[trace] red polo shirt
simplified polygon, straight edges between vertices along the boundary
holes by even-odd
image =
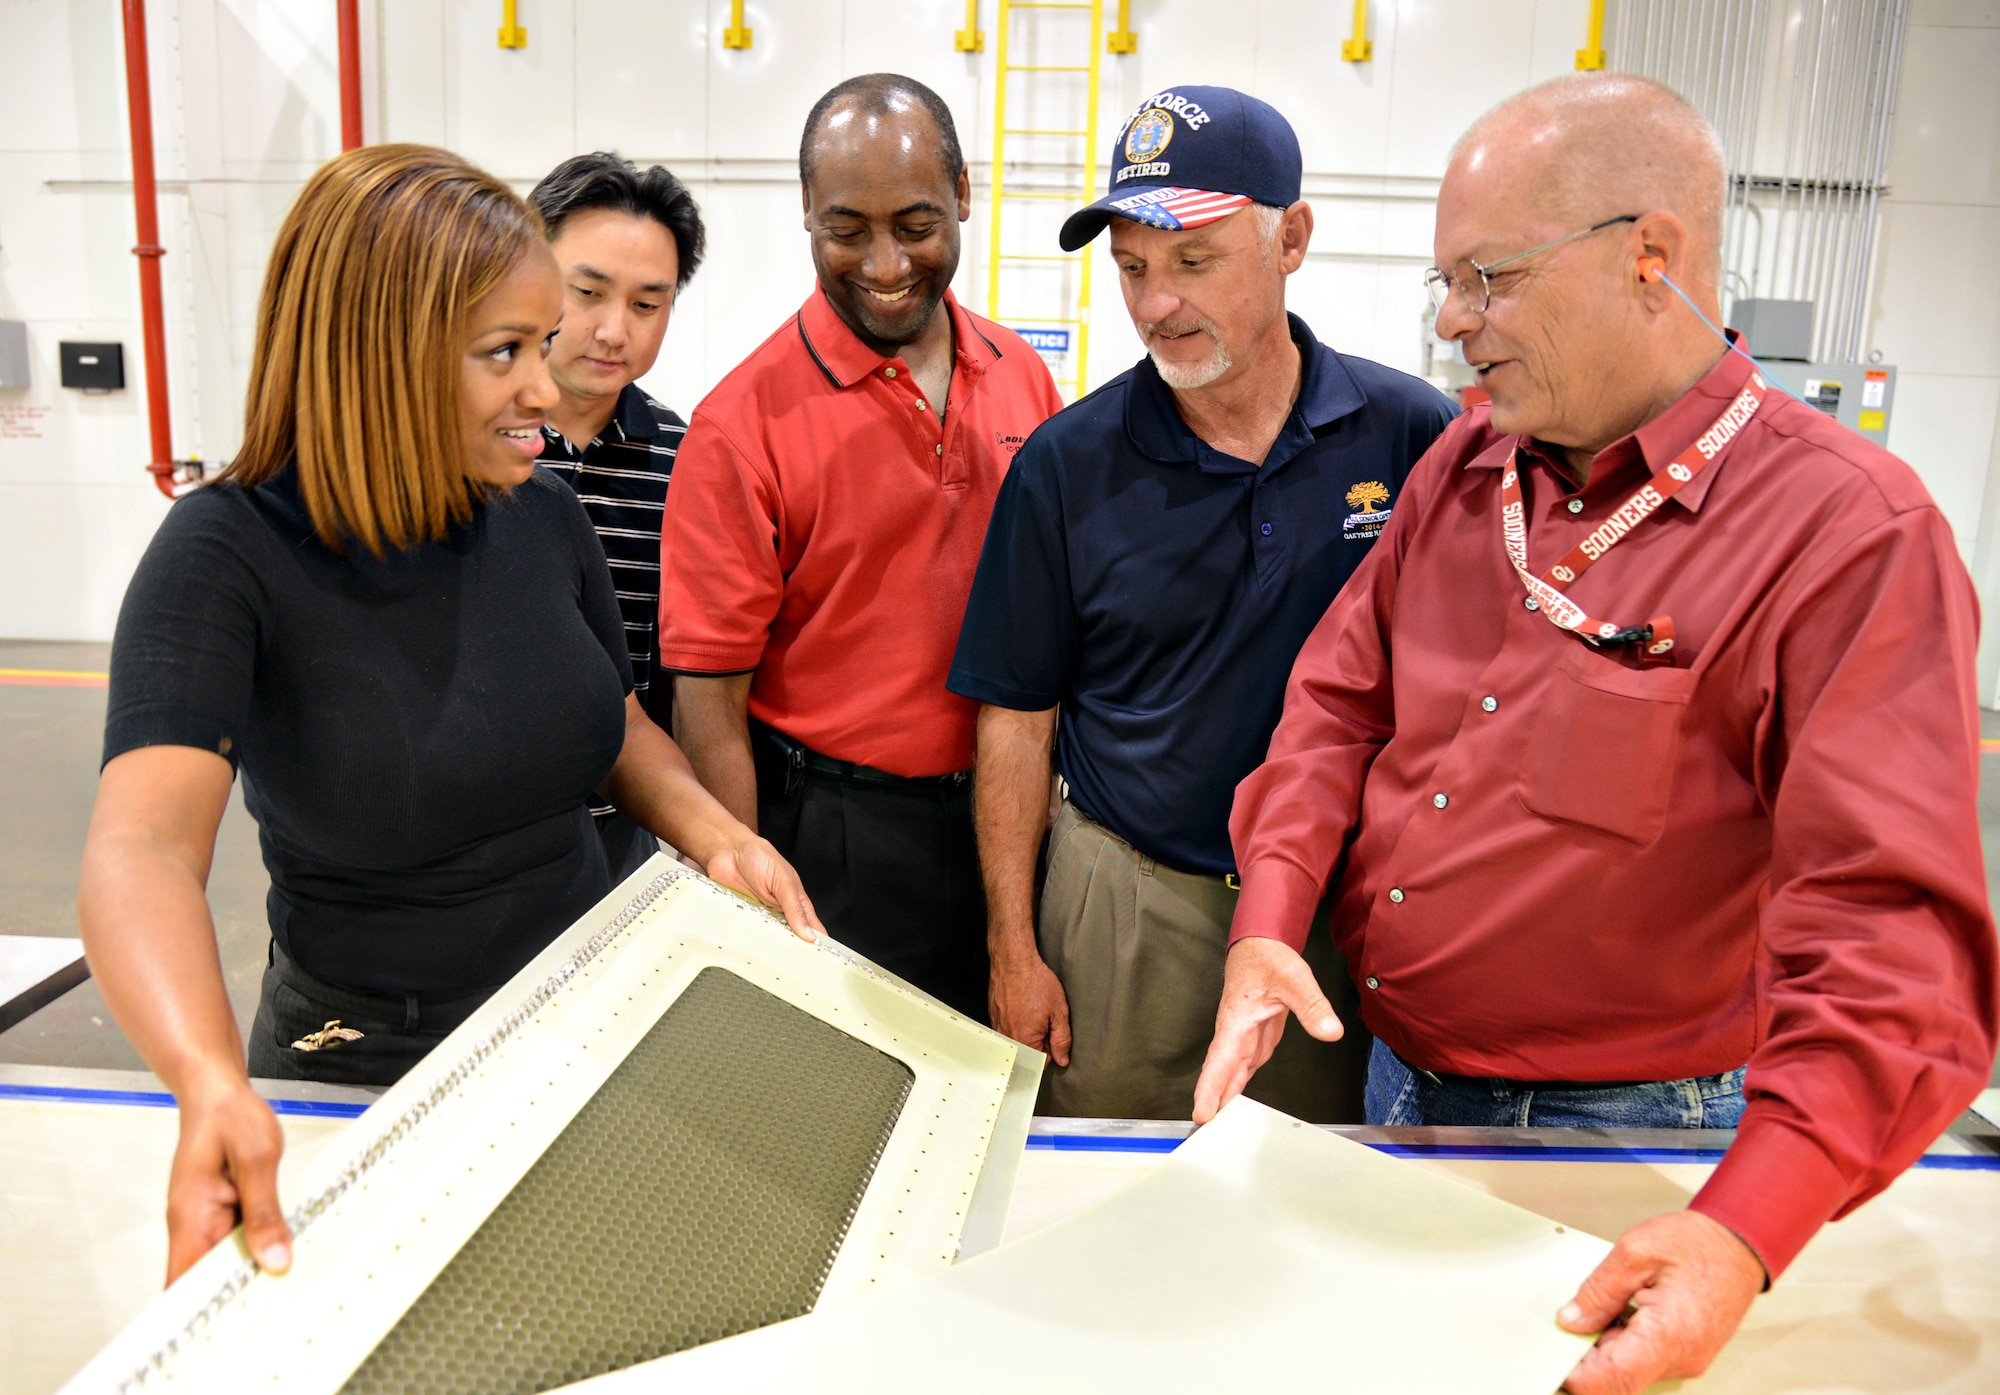
[[[884,358],[865,346],[816,288],[802,308],[713,390],[695,411],[676,463],[662,533],[660,649],[662,666],[684,673],[755,673],[748,702],[751,714],[820,753],[905,776],[940,775],[971,767],[976,703],[946,691],[945,682],[996,494],[1014,451],[1062,403],[1040,357],[1011,331],[964,310],[948,291],[942,305],[952,318],[956,357],[942,423],[901,358]]]
[[[1502,547],[1499,474],[1518,438],[1497,436],[1483,406],[1450,425],[1415,470],[1385,534],[1299,654],[1266,763],[1238,787],[1230,829],[1245,884],[1231,932],[1301,944],[1322,888],[1345,851],[1333,926],[1362,990],[1363,1018],[1406,1062],[1438,1072],[1535,1080],[1661,1081],[1749,1067],[1739,1136],[1694,1205],[1743,1235],[1775,1276],[1824,1221],[1861,1203],[1912,1162],[1985,1083],[1996,1039],[1996,950],[1977,825],[1976,598],[1947,524],[1909,468],[1861,437],[1776,391],[1709,467],[1566,589],[1589,613],[1629,625],[1670,612],[1678,635],[1671,668],[1592,648],[1530,609]],[[1522,441],[1530,569],[1545,572],[1717,419],[1752,370],[1732,353],[1661,417],[1600,453],[1583,492]]]

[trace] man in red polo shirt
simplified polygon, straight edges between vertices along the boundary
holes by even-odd
[[[675,733],[706,787],[792,859],[822,920],[834,936],[971,1017],[986,1020],[985,905],[969,812],[975,705],[944,687],[994,499],[1013,452],[1061,403],[1045,365],[1016,334],[963,310],[948,289],[959,260],[959,224],[970,216],[970,184],[949,110],[930,88],[905,77],[876,73],[831,89],[809,114],[799,155],[805,218],[819,284],[802,307],[698,406],[681,449],[662,533],[661,663],[677,675]]]
[[[1566,77],[1503,103],[1459,142],[1439,192],[1433,279],[1440,332],[1462,344],[1493,404],[1460,417],[1416,466],[1382,538],[1299,654],[1266,762],[1238,787],[1230,829],[1242,878],[1215,1037],[1196,1093],[1195,1118],[1209,1118],[1269,1052],[1290,1011],[1322,1038],[1340,1029],[1297,951],[1337,864],[1333,925],[1376,1039],[1366,1102],[1373,1124],[1736,1127],[1736,1139],[1691,1205],[1629,1230],[1558,1318],[1570,1331],[1606,1333],[1567,1381],[1575,1395],[1624,1392],[1701,1370],[1818,1228],[1886,1187],[1984,1086],[1996,1043],[1996,951],[1977,823],[1976,598],[1946,522],[1908,466],[1770,383],[1716,331],[1724,170],[1714,131],[1685,100],[1644,78],[1609,74]]]

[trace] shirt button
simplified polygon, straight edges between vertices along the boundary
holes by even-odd
[[[1583,501],[1579,499],[1573,499],[1568,502],[1567,507],[1572,514],[1577,514],[1581,513],[1584,507]]]
[[[1401,904],[1405,899],[1405,894],[1401,888],[1392,888],[1389,893],[1389,898],[1392,903]]]
[[[893,367],[886,367],[884,370],[885,377],[892,379],[897,376],[897,370]]]
[[[1273,532],[1273,525],[1269,523],[1265,523],[1261,525],[1261,533],[1266,536],[1270,536]]]
[[[915,402],[915,408],[920,411],[926,410],[926,403],[920,399]]]
[[[940,457],[944,454],[942,443],[938,443],[935,447],[935,454]]]
[[[1539,601],[1532,595],[1525,598],[1524,603],[1527,610],[1534,611],[1539,610]]]
[[[1499,704],[1496,697],[1490,695],[1483,698],[1481,702],[1481,707],[1485,712],[1490,713],[1496,711]]]
[[[1365,981],[1367,987],[1372,990],[1379,990],[1380,985],[1378,977],[1372,976],[1368,976]]]
[[[1447,807],[1449,801],[1448,797],[1445,793],[1441,792],[1434,795],[1433,802],[1435,807],[1441,810]]]

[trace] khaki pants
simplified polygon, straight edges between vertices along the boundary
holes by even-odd
[[[1193,1090],[1213,1034],[1223,979],[1229,927],[1238,893],[1220,877],[1189,874],[1158,864],[1065,801],[1053,831],[1037,932],[1042,956],[1065,987],[1074,1039],[1069,1067],[1046,1069],[1039,1112],[1059,1116],[1185,1120],[1191,1116]],[[1361,1123],[1370,1037],[1360,1020],[1357,995],[1328,930],[1324,903],[1312,927],[1305,958],[1346,1029],[1338,1043],[1318,1043],[1292,1019],[1276,1052],[1245,1090],[1250,1097],[1312,1123]]]

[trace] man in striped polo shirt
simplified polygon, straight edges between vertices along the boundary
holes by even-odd
[[[575,489],[604,547],[625,624],[636,694],[662,729],[670,725],[671,681],[656,665],[661,524],[670,475],[686,423],[635,384],[655,364],[678,292],[694,274],[704,251],[705,233],[698,206],[684,185],[662,166],[642,170],[614,154],[601,152],[569,158],[548,174],[529,196],[544,219],[565,283],[565,315],[548,363],[561,400],[549,413],[541,464]],[[628,874],[658,847],[654,838],[600,799],[591,807],[615,881]]]

